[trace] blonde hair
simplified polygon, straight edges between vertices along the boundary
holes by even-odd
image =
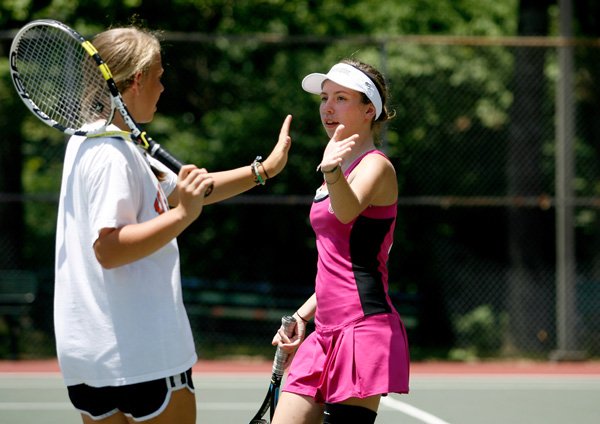
[[[92,41],[100,56],[108,66],[120,93],[124,92],[130,87],[138,73],[145,75],[150,69],[156,58],[161,52],[160,42],[157,34],[138,27],[122,27],[108,30],[96,35]],[[165,173],[152,166],[152,170],[158,179],[162,182],[166,177]]]
[[[128,89],[132,83],[136,74],[140,73],[145,74],[149,69],[161,51],[160,42],[156,34],[144,29],[135,27],[125,27],[121,28],[114,28],[103,32],[95,36],[92,42],[98,51],[100,55],[110,69],[114,80],[118,88],[121,93]]]

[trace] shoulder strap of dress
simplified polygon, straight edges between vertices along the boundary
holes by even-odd
[[[364,157],[370,154],[379,154],[386,158],[387,160],[387,156],[384,153],[377,149],[373,149],[366,152],[357,158],[348,168],[344,173],[347,177],[350,173],[361,161]]]

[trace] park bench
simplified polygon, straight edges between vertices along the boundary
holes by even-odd
[[[9,353],[11,359],[17,359],[20,353],[19,338],[24,325],[29,317],[32,306],[36,298],[38,282],[34,272],[22,270],[0,270],[0,319],[4,320],[7,330],[8,335]]]
[[[313,292],[312,287],[301,287],[297,285],[275,284],[267,282],[231,282],[223,280],[211,281],[194,278],[183,278],[182,282],[184,302],[193,327],[204,332],[199,339],[205,341],[211,337],[211,330],[221,341],[230,336],[232,342],[239,341],[246,337],[253,341],[257,338],[270,339],[282,316],[292,314]],[[414,331],[418,327],[419,299],[416,295],[401,293],[392,294],[392,300],[400,313],[408,331]]]

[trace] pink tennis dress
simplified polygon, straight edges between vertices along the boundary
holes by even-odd
[[[393,241],[393,234],[397,211],[397,204],[369,207],[354,220],[346,225],[339,222],[331,209],[329,197],[322,187],[317,193],[310,212],[311,224],[315,232],[318,254],[316,285],[317,309],[315,319],[315,329],[299,347],[287,376],[284,391],[310,396],[319,402],[337,403],[352,397],[363,398],[380,394],[395,393],[407,393],[409,389],[409,353],[405,328],[388,295],[388,277],[387,262]],[[377,150],[372,150],[356,160],[345,172],[345,178],[367,154],[384,154]]]

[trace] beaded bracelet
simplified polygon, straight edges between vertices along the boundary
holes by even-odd
[[[261,156],[257,156],[251,165],[251,168],[254,174],[255,178],[254,180],[256,184],[265,185],[266,181],[260,174],[258,170],[258,166],[263,164],[261,162],[262,158]],[[264,167],[263,165],[263,169],[264,171]],[[267,175],[266,173],[265,171],[265,175]]]

